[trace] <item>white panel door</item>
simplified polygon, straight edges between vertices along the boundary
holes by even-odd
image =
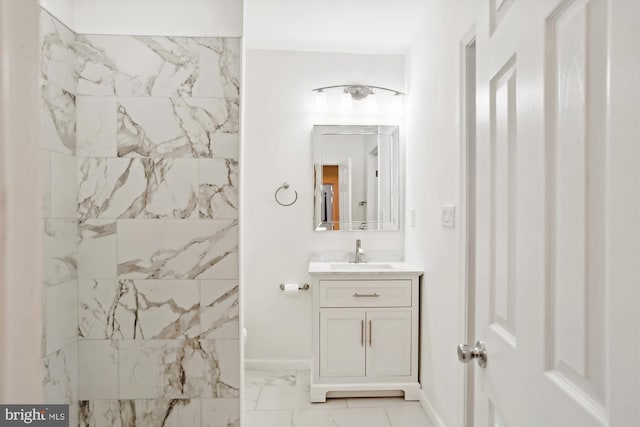
[[[341,309],[337,311],[321,311],[319,327],[320,343],[320,370],[319,375],[322,377],[365,376],[365,312],[357,310],[350,311]]]
[[[401,310],[399,311],[383,311],[367,312],[366,316],[367,324],[366,371],[366,376],[406,376],[411,375],[411,323],[411,310]]]
[[[631,194],[629,181],[639,185],[638,135],[620,129],[640,119],[637,83],[628,76],[639,73],[638,60],[616,55],[640,55],[638,0],[491,0],[481,6],[477,28],[477,75],[476,324],[476,338],[485,341],[489,360],[485,369],[475,368],[474,426],[531,427],[639,426],[639,362],[629,355],[638,353],[638,287],[639,240],[638,188]],[[610,66],[619,62],[636,68],[619,67],[620,77],[628,84],[629,94],[608,92]],[[620,239],[621,220],[626,222],[629,240]],[[608,134],[608,120],[623,122]],[[636,168],[632,168],[627,155],[635,159]],[[623,48],[628,44],[635,45],[635,50]],[[615,314],[620,310],[629,318]]]

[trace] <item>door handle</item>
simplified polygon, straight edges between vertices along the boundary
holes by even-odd
[[[371,348],[372,344],[372,322],[373,321],[369,320],[369,345]]]
[[[364,347],[364,342],[365,336],[364,338],[365,332],[365,321],[363,320],[361,320],[361,346]]]
[[[481,368],[485,368],[487,364],[487,354],[486,347],[483,341],[477,340],[474,348],[465,344],[460,344],[457,349],[458,358],[460,362],[467,363],[476,358],[477,363]]]
[[[354,297],[380,297],[380,295],[376,293],[370,294],[360,294],[356,292],[356,293],[353,294]]]

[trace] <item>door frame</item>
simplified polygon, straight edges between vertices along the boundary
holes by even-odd
[[[475,219],[470,212],[470,190],[468,185],[470,177],[470,162],[476,159],[471,150],[472,146],[476,141],[474,128],[472,132],[470,127],[475,127],[475,104],[473,110],[473,121],[471,121],[469,103],[476,100],[475,92],[476,88],[475,79],[472,85],[469,81],[470,71],[475,72],[475,63],[477,59],[475,55],[476,29],[475,24],[461,37],[459,44],[460,60],[460,97],[459,101],[460,109],[460,142],[459,159],[460,163],[459,192],[460,196],[459,207],[460,241],[459,245],[461,265],[459,281],[462,295],[460,311],[462,316],[459,334],[461,343],[473,344],[475,340],[475,282],[472,277],[475,273],[470,271],[469,245],[471,225]],[[461,365],[464,370],[463,379],[460,385],[460,392],[463,397],[460,412],[460,425],[467,427],[474,427],[474,364]],[[470,64],[469,57],[472,49],[474,53],[474,63]],[[472,92],[474,97],[469,97]]]

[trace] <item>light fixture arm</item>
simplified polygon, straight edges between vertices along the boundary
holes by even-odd
[[[377,90],[381,90],[391,92],[395,95],[406,95],[405,93],[396,90],[378,86],[353,84],[351,85],[338,85],[328,86],[312,89],[312,91],[318,92],[322,92],[327,89],[344,88],[344,92],[350,94],[352,98],[357,100],[364,99],[368,96],[373,93],[374,89]]]

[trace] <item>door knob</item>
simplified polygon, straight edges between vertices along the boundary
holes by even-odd
[[[460,362],[467,363],[474,359],[477,359],[478,364],[481,368],[485,368],[487,364],[487,356],[486,347],[483,341],[477,340],[474,348],[465,344],[460,344],[457,349],[458,358]]]

